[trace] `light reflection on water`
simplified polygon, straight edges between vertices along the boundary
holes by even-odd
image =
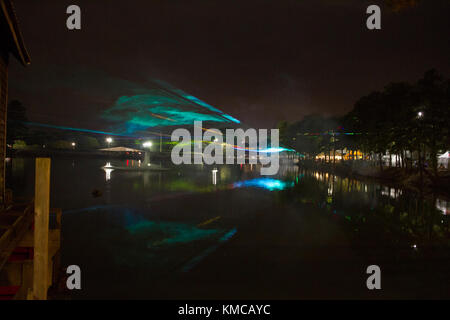
[[[294,181],[285,181],[281,179],[275,179],[270,177],[249,178],[249,179],[235,182],[230,185],[222,185],[222,189],[237,188],[252,187],[264,189],[271,191],[279,191],[294,186]],[[178,190],[182,189],[191,191],[202,192],[210,192],[218,190],[216,189],[205,186],[201,187],[185,181],[182,182],[178,181],[173,183],[169,188]],[[215,167],[211,170],[212,178],[212,185],[215,186],[218,184],[218,176],[223,180],[227,180],[230,175],[230,171],[227,166],[223,166],[220,168]],[[295,174],[298,170],[298,166],[282,166],[278,176],[285,178],[290,175]],[[105,172],[105,181],[107,182],[111,180],[111,174],[114,169],[111,169],[111,162],[107,162],[102,168]],[[253,174],[256,165],[251,164],[247,165],[240,165],[239,167],[242,172]],[[140,167],[140,162],[136,167],[133,161],[126,160],[126,166],[123,167],[128,171],[134,169],[138,170]],[[144,178],[144,185],[148,184],[148,178],[151,173],[143,170],[142,174]]]
[[[328,195],[332,196],[334,188],[336,187],[336,183],[337,181],[341,192],[354,192],[375,193],[379,196],[386,196],[392,199],[397,199],[404,193],[403,189],[386,186],[379,185],[374,183],[367,183],[360,181],[347,178],[340,177],[324,172],[312,171],[310,174],[318,181],[326,183],[328,187]],[[446,215],[450,214],[450,202],[442,198],[436,197],[435,202],[435,208],[439,210],[442,214]]]
[[[133,201],[142,201],[148,203],[149,199],[167,198],[172,193],[186,192],[191,193],[206,193],[235,188],[258,188],[273,191],[280,191],[292,187],[293,183],[297,183],[306,174],[311,175],[317,180],[327,185],[327,193],[329,197],[338,192],[362,192],[368,194],[373,194],[374,203],[381,197],[388,197],[394,200],[398,199],[405,193],[401,189],[339,177],[325,172],[300,170],[296,165],[281,165],[278,175],[263,177],[259,175],[260,169],[259,165],[212,166],[198,165],[176,167],[167,172],[131,171],[114,170],[108,167],[117,166],[140,169],[140,161],[132,160],[75,160],[53,159],[52,164],[52,184],[53,206],[65,209],[78,209],[97,204],[90,196],[92,189],[96,188],[102,191],[104,196],[100,198],[106,204],[114,204],[120,200],[121,204],[129,203],[130,195],[134,194]],[[9,183],[15,194],[31,198],[33,194],[34,163],[33,159],[14,158],[6,164]],[[444,215],[450,215],[450,201],[441,197],[434,197],[435,208]],[[103,166],[103,184],[98,179],[98,172]],[[77,195],[85,190],[88,197]],[[77,189],[71,186],[77,184]],[[409,194],[405,197],[414,197]]]
[[[213,229],[204,229],[185,223],[149,221],[150,220],[144,220],[133,224],[126,226],[127,231],[133,236],[156,234],[160,234],[160,239],[148,241],[147,245],[149,248],[164,245],[176,244],[181,243],[185,243],[202,239],[209,237],[219,232],[219,230]]]
[[[271,191],[275,191],[275,190],[279,191],[293,186],[295,184],[292,181],[288,182],[277,179],[265,178],[255,178],[257,179],[253,179],[242,181],[236,182],[233,184],[233,188],[251,187],[255,187],[265,189]]]
[[[79,262],[92,268],[95,263],[111,263],[110,269],[120,274],[122,266],[130,267],[130,275],[142,267],[142,273],[152,270],[158,275],[170,266],[180,271],[188,271],[213,252],[223,243],[231,239],[240,229],[236,223],[254,211],[267,212],[265,202],[277,195],[288,194],[287,201],[298,198],[301,203],[313,204],[332,213],[336,218],[351,222],[363,221],[376,214],[391,226],[392,232],[407,232],[415,237],[413,244],[422,247],[420,240],[423,235],[444,236],[448,233],[449,202],[439,197],[427,199],[408,191],[337,176],[328,173],[301,169],[291,165],[281,165],[278,176],[259,176],[260,165],[215,166],[197,165],[177,167],[165,172],[108,170],[101,169],[107,161],[94,159],[80,160],[53,159],[52,163],[51,206],[63,208],[63,254],[67,263]],[[33,159],[14,159],[9,163],[10,177],[15,194],[31,197],[34,192],[34,178]],[[110,160],[110,166],[126,166],[126,161]],[[92,197],[92,189],[99,189],[103,195],[97,198]],[[128,166],[139,168],[139,161],[128,160]],[[98,273],[92,273],[92,277],[98,277]]]
[[[428,195],[420,194],[411,190],[395,188],[374,183],[365,182],[316,171],[300,170],[304,177],[297,182],[292,191],[285,197],[286,201],[297,201],[304,204],[313,204],[321,210],[331,213],[333,217],[340,218],[347,222],[349,229],[359,241],[365,241],[374,237],[383,239],[385,245],[391,248],[397,246],[401,248],[412,248],[417,251],[419,246],[423,248],[424,244],[446,248],[450,246],[450,235],[449,202],[434,195]]]

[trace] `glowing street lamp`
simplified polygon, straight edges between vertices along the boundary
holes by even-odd
[[[107,144],[108,142],[108,147],[110,147],[110,145],[113,141],[114,140],[110,137],[106,138],[106,140]]]
[[[424,114],[422,111],[419,111],[417,115],[417,116],[419,119],[423,118]]]
[[[76,145],[76,144],[77,143],[73,142],[71,144],[73,148],[74,150]]]
[[[147,148],[151,148],[152,144],[152,142],[151,141],[147,141],[143,143],[143,147]]]

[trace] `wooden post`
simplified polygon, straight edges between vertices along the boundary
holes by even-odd
[[[35,204],[34,227],[34,256],[33,279],[33,299],[43,300],[47,299],[48,281],[48,248],[49,242],[48,238],[49,228],[49,207],[50,185],[50,158],[36,158],[35,187]]]
[[[5,207],[5,168],[6,146],[6,134],[7,112],[8,81],[8,52],[4,52],[3,50],[0,50],[0,207]],[[2,43],[3,41],[3,35],[2,37]]]

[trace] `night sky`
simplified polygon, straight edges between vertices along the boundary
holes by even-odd
[[[149,79],[163,80],[193,95],[254,127],[274,127],[279,120],[296,121],[308,114],[340,115],[350,110],[358,98],[393,81],[416,81],[426,70],[434,67],[448,77],[450,73],[450,0],[422,0],[417,6],[394,11],[385,6],[383,1],[343,0],[222,0],[177,0],[113,1],[14,0],[24,39],[30,53],[32,64],[25,69],[16,62],[11,63],[9,99],[19,99],[27,106],[29,119],[36,122],[92,129],[106,129],[99,115],[114,104],[118,97],[129,94],[137,88],[145,88]],[[382,6],[382,30],[371,31],[366,29],[366,8],[370,3]],[[82,31],[69,31],[66,27],[66,7],[71,4],[80,5],[82,12]]]

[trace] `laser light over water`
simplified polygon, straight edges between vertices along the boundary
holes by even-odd
[[[270,191],[274,191],[283,190],[287,188],[294,186],[294,182],[288,182],[276,179],[258,178],[254,179],[236,182],[233,184],[233,188],[249,187],[253,187],[262,188]]]
[[[161,82],[151,88],[140,91],[138,94],[127,96],[121,96],[116,100],[115,104],[103,112],[101,117],[111,123],[114,123],[115,129],[128,135],[144,131],[151,127],[160,127],[171,126],[190,125],[195,121],[209,121],[227,123],[233,122],[238,123],[240,121],[232,117],[194,97],[185,93],[178,89],[170,86]]]

